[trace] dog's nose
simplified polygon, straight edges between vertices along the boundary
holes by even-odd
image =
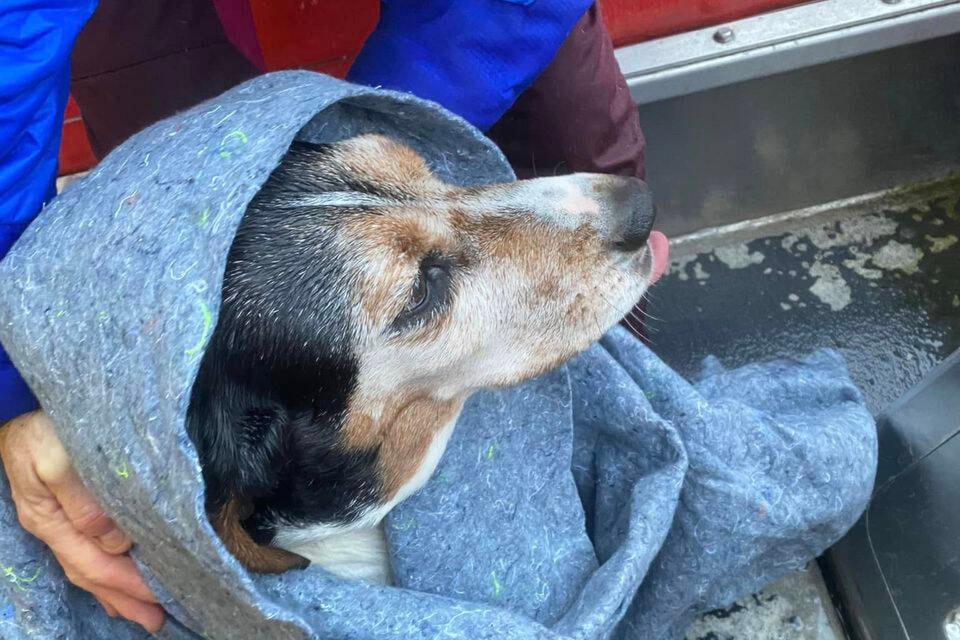
[[[618,178],[611,184],[607,193],[600,195],[606,202],[612,221],[609,239],[614,250],[625,252],[633,252],[643,247],[651,231],[655,217],[655,208],[650,190],[646,183],[636,178]]]

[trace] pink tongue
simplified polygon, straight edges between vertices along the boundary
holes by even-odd
[[[669,255],[669,242],[666,236],[662,233],[658,231],[651,231],[647,241],[647,246],[651,252],[652,264],[650,280],[651,285],[659,279],[666,269]]]

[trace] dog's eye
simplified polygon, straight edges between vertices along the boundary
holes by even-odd
[[[410,302],[407,308],[411,312],[417,309],[427,301],[429,290],[428,279],[422,270],[418,275],[412,289],[412,293]]]
[[[434,291],[438,288],[438,284],[445,278],[447,274],[446,269],[438,265],[432,264],[422,264],[421,268],[413,285],[411,294],[411,298],[406,311],[411,314],[415,314],[426,309],[430,305]]]
[[[392,329],[401,330],[420,323],[439,310],[447,303],[450,291],[450,275],[447,263],[434,256],[428,256],[421,263],[419,272],[411,288],[409,301],[403,311],[395,320]]]

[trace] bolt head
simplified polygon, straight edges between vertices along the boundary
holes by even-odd
[[[717,42],[721,44],[725,44],[731,42],[735,39],[735,33],[732,28],[727,27],[723,27],[714,32],[713,39]]]

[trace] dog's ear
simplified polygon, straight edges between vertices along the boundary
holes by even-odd
[[[309,560],[299,555],[283,549],[257,544],[242,525],[242,520],[252,512],[252,505],[231,495],[211,519],[213,527],[227,549],[247,570],[258,573],[280,573],[295,569],[304,569],[310,564]]]
[[[252,502],[265,496],[276,484],[276,475],[280,466],[276,462],[283,459],[286,413],[281,406],[267,400],[249,386],[255,377],[256,370],[229,365],[220,324],[225,320],[222,316],[201,363],[192,391],[186,427],[200,460],[205,486],[205,500],[207,512],[211,517],[220,511],[231,496]]]
[[[201,460],[206,490],[206,507],[209,514],[218,514],[230,498],[251,502],[267,497],[276,486],[283,460],[287,457],[285,438],[286,414],[282,409],[268,404],[254,408],[246,404],[252,394],[228,382],[223,393],[213,399],[217,410],[201,413],[199,402],[191,425],[194,442]],[[196,388],[195,396],[201,396]]]
[[[333,146],[331,144],[323,143],[317,143],[301,140],[294,140],[289,147],[290,152],[307,155],[314,154],[327,154]]]

